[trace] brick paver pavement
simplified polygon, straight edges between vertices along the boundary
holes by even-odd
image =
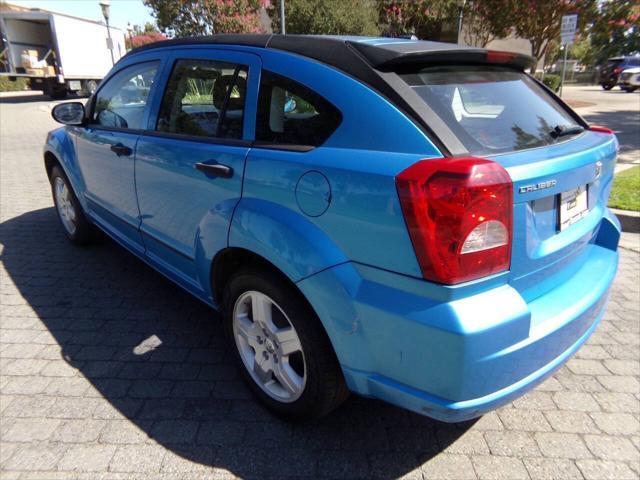
[[[1,240],[2,245],[0,345],[0,478],[146,479],[331,477],[364,478],[555,478],[618,479],[637,478],[640,470],[639,254],[622,249],[620,269],[605,319],[591,339],[563,369],[531,393],[473,423],[448,426],[378,402],[354,398],[329,417],[311,425],[289,425],[273,417],[254,401],[238,378],[223,348],[219,324],[211,311],[110,241],[82,250],[67,244],[56,221],[40,153],[46,130],[53,127],[48,102],[26,97],[15,103],[0,103],[1,138]]]

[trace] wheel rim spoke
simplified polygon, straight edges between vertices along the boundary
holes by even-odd
[[[256,292],[255,294],[251,295],[252,313],[253,321],[257,322],[265,328],[269,328],[272,324],[271,309],[272,304],[270,300],[267,296]]]
[[[253,371],[261,382],[265,384],[273,380],[270,375],[270,371],[267,366],[267,362],[263,359],[262,355],[256,355],[255,359],[254,357]]]
[[[303,350],[300,341],[294,329],[291,327],[286,329],[281,329],[275,332],[275,336],[278,342],[280,351],[283,356],[287,356],[295,352]]]
[[[302,378],[297,375],[287,363],[279,362],[274,369],[273,372],[276,378],[284,390],[288,392],[291,395],[295,395],[299,393],[302,388]]]
[[[258,341],[259,327],[246,316],[243,318],[239,318],[237,324],[237,331],[239,335],[241,335],[250,346],[255,349],[258,345]]]

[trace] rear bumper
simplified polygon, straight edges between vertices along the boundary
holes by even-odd
[[[527,303],[517,291],[506,283],[506,275],[495,277],[493,288],[490,282],[483,282],[481,287],[470,285],[458,288],[435,288],[426,282],[354,264],[343,264],[301,281],[299,285],[318,313],[331,338],[350,389],[358,394],[377,398],[440,420],[454,422],[474,418],[510,401],[530,389],[553,373],[587,340],[604,314],[609,290],[617,271],[619,227],[614,217],[607,213],[593,242],[588,245],[583,264],[568,279],[545,294]]]

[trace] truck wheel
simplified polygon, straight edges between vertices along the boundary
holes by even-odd
[[[611,90],[615,85],[615,83],[604,83],[600,85],[602,86],[602,88],[607,91]]]
[[[67,98],[68,93],[66,89],[67,88],[54,87],[49,93],[50,98],[54,100],[61,100]]]
[[[94,80],[87,80],[83,82],[82,95],[89,96],[91,96],[96,90],[98,86],[98,83]]]
[[[245,269],[236,273],[225,286],[222,313],[228,345],[245,381],[256,396],[274,413],[289,420],[304,420],[318,418],[328,413],[347,399],[348,393],[339,364],[329,340],[315,313],[294,288],[278,276],[265,270]]]

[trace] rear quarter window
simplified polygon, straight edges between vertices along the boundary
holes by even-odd
[[[327,100],[307,87],[290,79],[268,71],[263,71],[261,76],[256,127],[256,140],[266,144],[294,145],[316,147],[322,145],[338,127],[342,120],[342,116],[338,109]]]
[[[440,66],[425,68],[414,73],[401,73],[400,77],[410,85],[420,97],[444,120],[470,153],[488,155],[544,146],[569,139],[568,135],[557,136],[554,131],[574,131],[579,133],[580,127],[571,115],[560,105],[534,80],[524,73],[500,67],[482,66]]]

